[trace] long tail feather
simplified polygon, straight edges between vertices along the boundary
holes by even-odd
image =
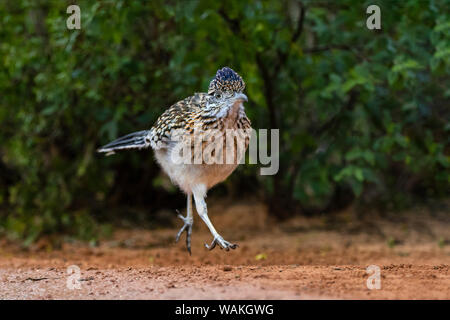
[[[136,132],[126,135],[115,140],[105,145],[96,151],[102,153],[107,153],[107,155],[113,154],[117,151],[131,149],[139,149],[146,148],[150,146],[150,144],[147,138],[149,133],[150,132],[147,130]]]

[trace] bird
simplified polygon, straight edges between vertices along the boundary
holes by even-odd
[[[208,190],[226,179],[236,168],[242,159],[248,146],[250,137],[251,123],[245,112],[244,103],[249,101],[244,93],[245,83],[240,75],[227,66],[218,70],[210,82],[207,92],[196,93],[172,105],[161,115],[150,129],[134,132],[119,138],[101,147],[96,151],[110,155],[118,151],[134,149],[153,149],[157,161],[162,169],[187,197],[186,216],[181,215],[178,211],[178,217],[183,221],[183,225],[175,237],[177,243],[182,235],[186,231],[186,248],[191,256],[191,238],[194,219],[192,199],[194,199],[196,211],[211,232],[213,239],[209,245],[205,242],[205,247],[210,250],[214,249],[217,245],[224,250],[236,249],[238,245],[225,240],[216,230],[209,218],[207,206],[205,198]],[[218,150],[216,156],[230,154],[234,157],[232,163],[185,161],[181,162],[176,160],[176,155],[181,155],[180,150],[187,144],[194,152],[193,156],[186,153],[188,158],[192,160],[195,156],[195,144],[196,134],[210,132],[215,132],[211,140],[214,150]],[[243,132],[240,136],[245,142],[241,144],[233,142],[225,147],[219,144],[219,138],[224,138],[228,130]],[[200,145],[200,152],[204,151],[208,144],[203,141]]]

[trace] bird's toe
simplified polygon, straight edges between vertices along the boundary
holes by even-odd
[[[236,244],[234,244],[227,241],[222,238],[224,237],[218,236],[217,238],[216,236],[210,245],[206,244],[205,245],[206,248],[210,250],[214,249],[216,246],[218,244],[220,248],[226,250],[224,251],[229,251],[229,249],[235,249],[239,246]]]

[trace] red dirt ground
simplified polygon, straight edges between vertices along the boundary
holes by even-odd
[[[174,229],[148,230],[117,230],[111,239],[102,240],[96,248],[84,243],[64,243],[61,249],[53,250],[44,239],[25,251],[4,240],[0,244],[0,299],[450,299],[450,223],[447,212],[431,213],[419,210],[409,215],[394,214],[381,218],[375,214],[360,220],[353,209],[335,215],[311,218],[298,217],[282,223],[277,223],[267,216],[266,207],[254,202],[230,205],[224,202],[210,208],[212,222],[226,240],[238,243],[240,247],[234,251],[226,252],[217,248],[210,252],[205,249],[202,243],[211,241],[211,236],[199,218],[195,220],[191,257],[185,250],[184,236],[177,245],[173,239],[182,221],[175,221]],[[366,283],[368,276],[365,269],[370,265],[378,265],[381,271],[381,290],[368,290]],[[80,269],[80,289],[69,289],[67,267],[76,264]]]

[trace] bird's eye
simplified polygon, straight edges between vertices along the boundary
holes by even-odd
[[[221,94],[220,93],[216,93],[215,96],[218,100],[219,99],[221,98]]]

